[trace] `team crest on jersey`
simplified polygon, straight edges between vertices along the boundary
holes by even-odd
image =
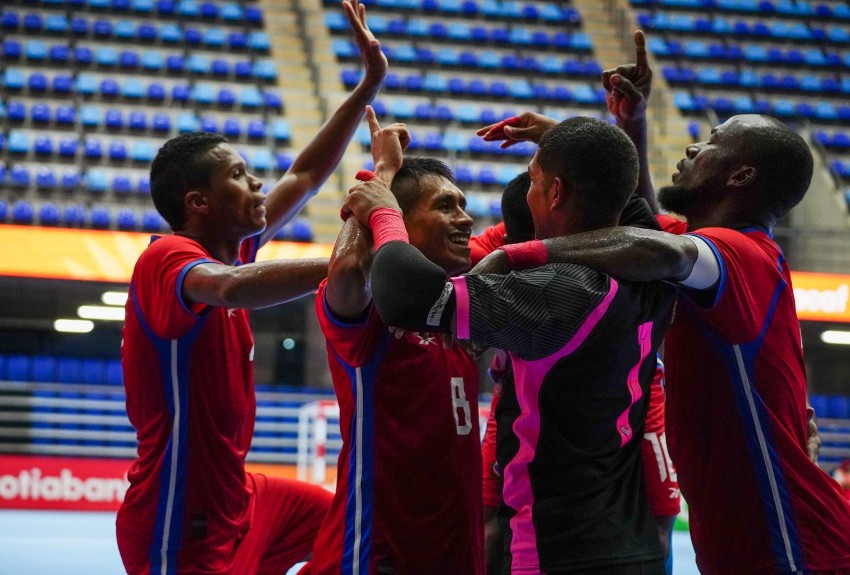
[[[419,340],[419,345],[430,345],[435,344],[436,336],[427,333],[423,334],[418,332],[414,333]]]

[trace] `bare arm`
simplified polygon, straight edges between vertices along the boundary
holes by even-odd
[[[631,227],[615,227],[563,237],[542,240],[548,252],[548,263],[576,263],[595,269],[617,278],[634,281],[666,280],[681,281],[690,275],[699,254],[697,247],[690,238],[664,232]],[[510,269],[505,253],[498,250],[485,257],[470,273],[507,273]]]
[[[325,292],[326,302],[333,313],[341,319],[352,320],[358,318],[369,305],[372,298],[370,275],[374,255],[372,236],[368,227],[357,220],[348,208],[353,200],[362,196],[350,193],[343,208],[349,214],[337,239],[329,265],[328,280]],[[403,150],[409,142],[409,134],[404,124],[394,124],[382,129],[378,122],[373,109],[367,106],[366,113],[371,135],[373,159],[375,163],[375,171],[380,179],[372,185],[381,186],[386,205],[401,211],[388,187],[402,163]],[[367,197],[362,198],[372,204],[365,208],[363,216],[366,222],[371,211],[381,206],[380,201]],[[359,207],[364,202],[357,202]]]
[[[187,273],[183,283],[183,297],[188,301],[223,307],[256,309],[286,302],[303,296],[316,290],[322,279],[327,275],[328,263],[325,258],[311,258],[294,260],[276,260],[235,266],[213,263],[202,264],[195,266]]]
[[[645,43],[645,37],[642,31],[637,31],[634,36],[635,46],[635,63],[603,71],[602,83],[607,93],[606,100],[609,111],[616,118],[618,126],[626,132],[637,148],[640,165],[639,179],[636,193],[647,201],[654,212],[658,213],[659,209],[649,171],[647,136],[646,111],[651,90],[652,71],[649,67]]]
[[[364,107],[373,100],[382,86],[387,70],[387,61],[377,40],[367,26],[365,7],[356,0],[343,0],[343,8],[353,30],[355,41],[360,50],[365,69],[364,77],[349,96],[324,125],[314,138],[298,156],[290,168],[269,192],[266,203],[267,215],[267,226],[260,239],[261,245],[271,239],[283,225],[293,218],[303,207],[308,199],[313,196],[336,168],[356,129],[363,116]]]
[[[328,280],[325,290],[326,302],[335,316],[345,320],[353,320],[360,316],[369,305],[372,298],[369,276],[374,255],[372,248],[372,239],[370,231],[353,217],[349,217],[344,224],[335,244],[328,270]]]

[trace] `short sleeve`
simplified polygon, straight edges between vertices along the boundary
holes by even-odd
[[[773,298],[765,297],[765,293],[775,293],[779,289],[787,289],[780,265],[778,250],[769,250],[750,236],[739,231],[725,228],[703,228],[692,234],[705,240],[714,252],[720,265],[720,277],[714,300],[697,311],[723,335],[733,342],[747,342],[758,336],[768,314]],[[682,289],[681,294],[694,295],[692,290]]]
[[[470,339],[477,343],[510,351],[527,360],[534,360],[553,354],[570,340],[590,312],[599,305],[609,292],[611,284],[609,276],[576,264],[550,264],[536,269],[511,272],[507,275],[466,275],[451,280],[455,287],[457,332],[458,337]]]
[[[687,224],[686,222],[665,214],[657,214],[656,219],[662,231],[678,235],[686,233],[687,229]]]
[[[471,261],[473,266],[479,262],[493,251],[505,244],[504,235],[505,237],[505,227],[503,222],[500,222],[493,226],[489,226],[482,234],[470,238],[469,245],[471,252]]]
[[[182,297],[182,285],[187,273],[195,266],[205,263],[216,263],[200,245],[192,240],[177,236],[165,236],[155,240],[141,256],[134,271],[131,289],[131,296],[144,322],[159,338],[170,339],[180,337],[189,331],[208,308],[202,305],[190,306]]]
[[[326,302],[326,294],[327,278],[320,283],[315,301],[316,311],[320,326],[327,343],[333,352],[346,364],[357,367],[365,365],[372,357],[379,335],[388,329],[383,323],[373,304],[369,305],[361,321],[350,323],[335,317]]]

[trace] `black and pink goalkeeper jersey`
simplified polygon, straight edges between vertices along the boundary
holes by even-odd
[[[503,470],[505,503],[511,509],[509,553],[512,574],[565,572],[662,559],[657,532],[649,511],[640,461],[641,442],[658,348],[671,318],[675,297],[674,289],[660,283],[621,282],[578,264],[549,264],[537,269],[501,275],[467,275],[451,279],[456,299],[457,336],[511,352],[520,413],[511,428],[519,444],[516,453]]]

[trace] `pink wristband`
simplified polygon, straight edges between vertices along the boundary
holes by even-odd
[[[409,244],[409,239],[401,214],[392,208],[384,207],[373,210],[369,218],[369,224],[372,231],[374,242],[374,247],[376,252],[385,244],[392,241],[402,241]]]
[[[547,263],[548,259],[548,254],[544,243],[539,240],[534,240],[516,244],[508,244],[498,248],[506,254],[511,270],[517,270],[528,269],[538,267]]]

